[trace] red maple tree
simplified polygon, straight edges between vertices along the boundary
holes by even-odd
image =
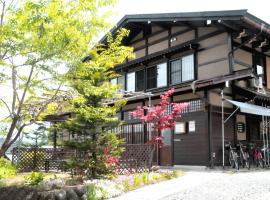
[[[175,126],[175,119],[181,117],[181,113],[190,105],[187,103],[171,103],[169,100],[172,95],[174,92],[174,88],[171,88],[171,89],[165,92],[164,94],[160,95],[161,100],[159,104],[154,106],[143,106],[145,107],[138,106],[135,111],[129,113],[135,118],[140,119],[145,123],[149,123],[153,125],[154,132],[155,134],[152,138],[148,143],[158,144],[157,145],[160,149],[163,145],[163,141],[164,137],[160,136],[161,131],[168,129],[173,129]]]

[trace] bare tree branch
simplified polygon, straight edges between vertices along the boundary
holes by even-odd
[[[1,27],[3,25],[5,10],[6,2],[5,1],[1,1],[2,5],[2,9],[1,14],[0,23]]]
[[[16,113],[15,112],[15,108],[17,97],[16,82],[16,78],[17,74],[14,64],[12,67],[12,85],[13,93],[12,108],[12,114]]]
[[[1,98],[0,100],[4,103],[6,107],[10,114],[11,117],[12,115],[12,114],[11,110],[6,102],[7,101],[5,101]]]
[[[40,115],[45,109],[54,99],[60,90],[60,89],[62,86],[63,82],[61,82],[58,87],[54,94],[50,99],[50,100],[47,101],[42,107],[36,116],[34,120],[35,122],[37,120]]]

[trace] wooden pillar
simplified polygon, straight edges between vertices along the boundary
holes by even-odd
[[[54,128],[53,131],[53,147],[56,148],[57,146],[57,132],[55,127],[56,123],[53,123]]]
[[[266,76],[267,88],[270,89],[270,57],[266,56]]]

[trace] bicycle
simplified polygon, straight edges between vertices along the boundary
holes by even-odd
[[[245,167],[249,169],[250,169],[250,158],[247,148],[247,146],[243,145],[240,141],[239,144],[239,153],[240,161],[242,165],[243,169]]]
[[[233,168],[237,168],[235,169],[239,170],[238,155],[236,149],[236,147],[233,147],[231,142],[227,142],[226,147],[228,150],[229,148],[229,163],[232,169]]]
[[[256,145],[255,143],[252,149],[253,155],[253,159],[257,167],[265,168],[264,167],[263,160],[263,156],[261,151]]]

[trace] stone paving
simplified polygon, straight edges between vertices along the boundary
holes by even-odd
[[[209,171],[203,170],[205,171],[187,171],[185,176],[175,179],[144,187],[127,193],[113,200],[256,200],[270,200],[270,170],[240,170],[239,172],[227,170],[226,171],[218,170]]]

